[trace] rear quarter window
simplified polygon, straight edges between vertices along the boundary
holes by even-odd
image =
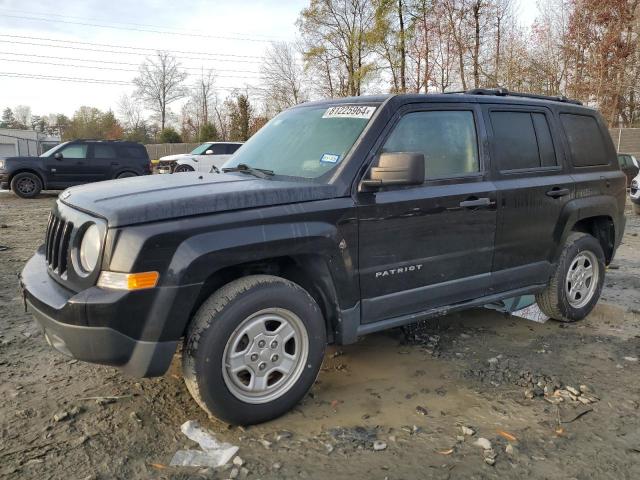
[[[120,156],[124,158],[146,159],[148,156],[146,150],[143,146],[119,146],[118,148]]]
[[[609,158],[603,134],[595,117],[587,115],[571,114],[561,114],[560,116],[570,149],[573,165],[577,167],[584,167],[605,165],[609,165]]]

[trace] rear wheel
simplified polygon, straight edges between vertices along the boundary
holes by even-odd
[[[131,172],[123,172],[116,177],[117,179],[128,178],[137,176],[135,173]]]
[[[301,400],[313,384],[321,366],[326,342],[326,335],[323,317],[314,299],[298,285],[280,277],[255,274],[227,284],[205,301],[196,314],[187,334],[183,351],[183,374],[189,391],[201,407],[210,414],[232,424],[250,425],[273,419],[285,413]]]
[[[23,172],[14,176],[11,182],[11,190],[17,195],[22,198],[34,198],[42,191],[42,183],[40,179],[36,174],[28,172]]]
[[[604,253],[600,244],[592,235],[576,232],[570,235],[565,244],[555,272],[547,288],[536,296],[537,303],[542,311],[551,318],[565,322],[571,322],[583,319],[592,311],[599,299],[604,281],[605,269],[605,262]]]
[[[195,171],[194,168],[189,165],[178,165],[175,170],[175,173],[191,172]]]

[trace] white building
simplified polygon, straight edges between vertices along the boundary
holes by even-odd
[[[4,129],[0,129],[0,157],[19,156],[37,156],[61,142],[60,136],[56,135],[52,136],[29,130]]]

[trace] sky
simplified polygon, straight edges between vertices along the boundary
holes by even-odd
[[[157,50],[167,50],[175,55],[194,81],[200,71],[212,69],[216,72],[216,87],[224,97],[233,89],[259,85],[259,72],[265,50],[271,41],[295,41],[297,34],[296,21],[301,10],[308,5],[309,0],[182,0],[176,1],[130,0],[67,0],[60,2],[37,0],[0,0],[0,109],[28,104],[34,114],[64,113],[70,117],[79,106],[88,105],[117,111],[118,98],[135,90],[131,82],[137,73],[138,65]],[[534,20],[537,11],[534,0],[518,0],[520,21],[527,26]]]

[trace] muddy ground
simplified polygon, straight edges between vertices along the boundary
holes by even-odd
[[[49,348],[30,315],[24,312],[15,276],[43,239],[47,214],[57,195],[45,194],[28,202],[3,191],[0,196],[0,245],[8,247],[0,255],[0,477],[30,479],[193,478],[327,478],[374,479],[449,478],[495,478],[640,479],[640,218],[629,211],[627,231],[613,266],[608,272],[602,302],[588,319],[568,326],[551,321],[540,324],[481,309],[445,317],[416,329],[394,331],[372,335],[351,346],[329,349],[323,369],[312,391],[294,411],[276,421],[250,428],[232,428],[207,418],[190,397],[180,375],[180,358],[176,356],[170,372],[161,379],[128,379],[114,369],[70,360]],[[218,438],[238,446],[243,468],[210,469],[167,466],[175,450],[196,445],[181,434],[179,425],[193,418],[214,432]],[[590,390],[584,395],[555,404],[544,399],[544,386],[549,393],[568,386],[579,389],[582,384]],[[490,441],[493,453],[473,444],[480,436]],[[464,435],[461,426],[472,428],[474,435]],[[119,397],[110,402],[91,397]]]

